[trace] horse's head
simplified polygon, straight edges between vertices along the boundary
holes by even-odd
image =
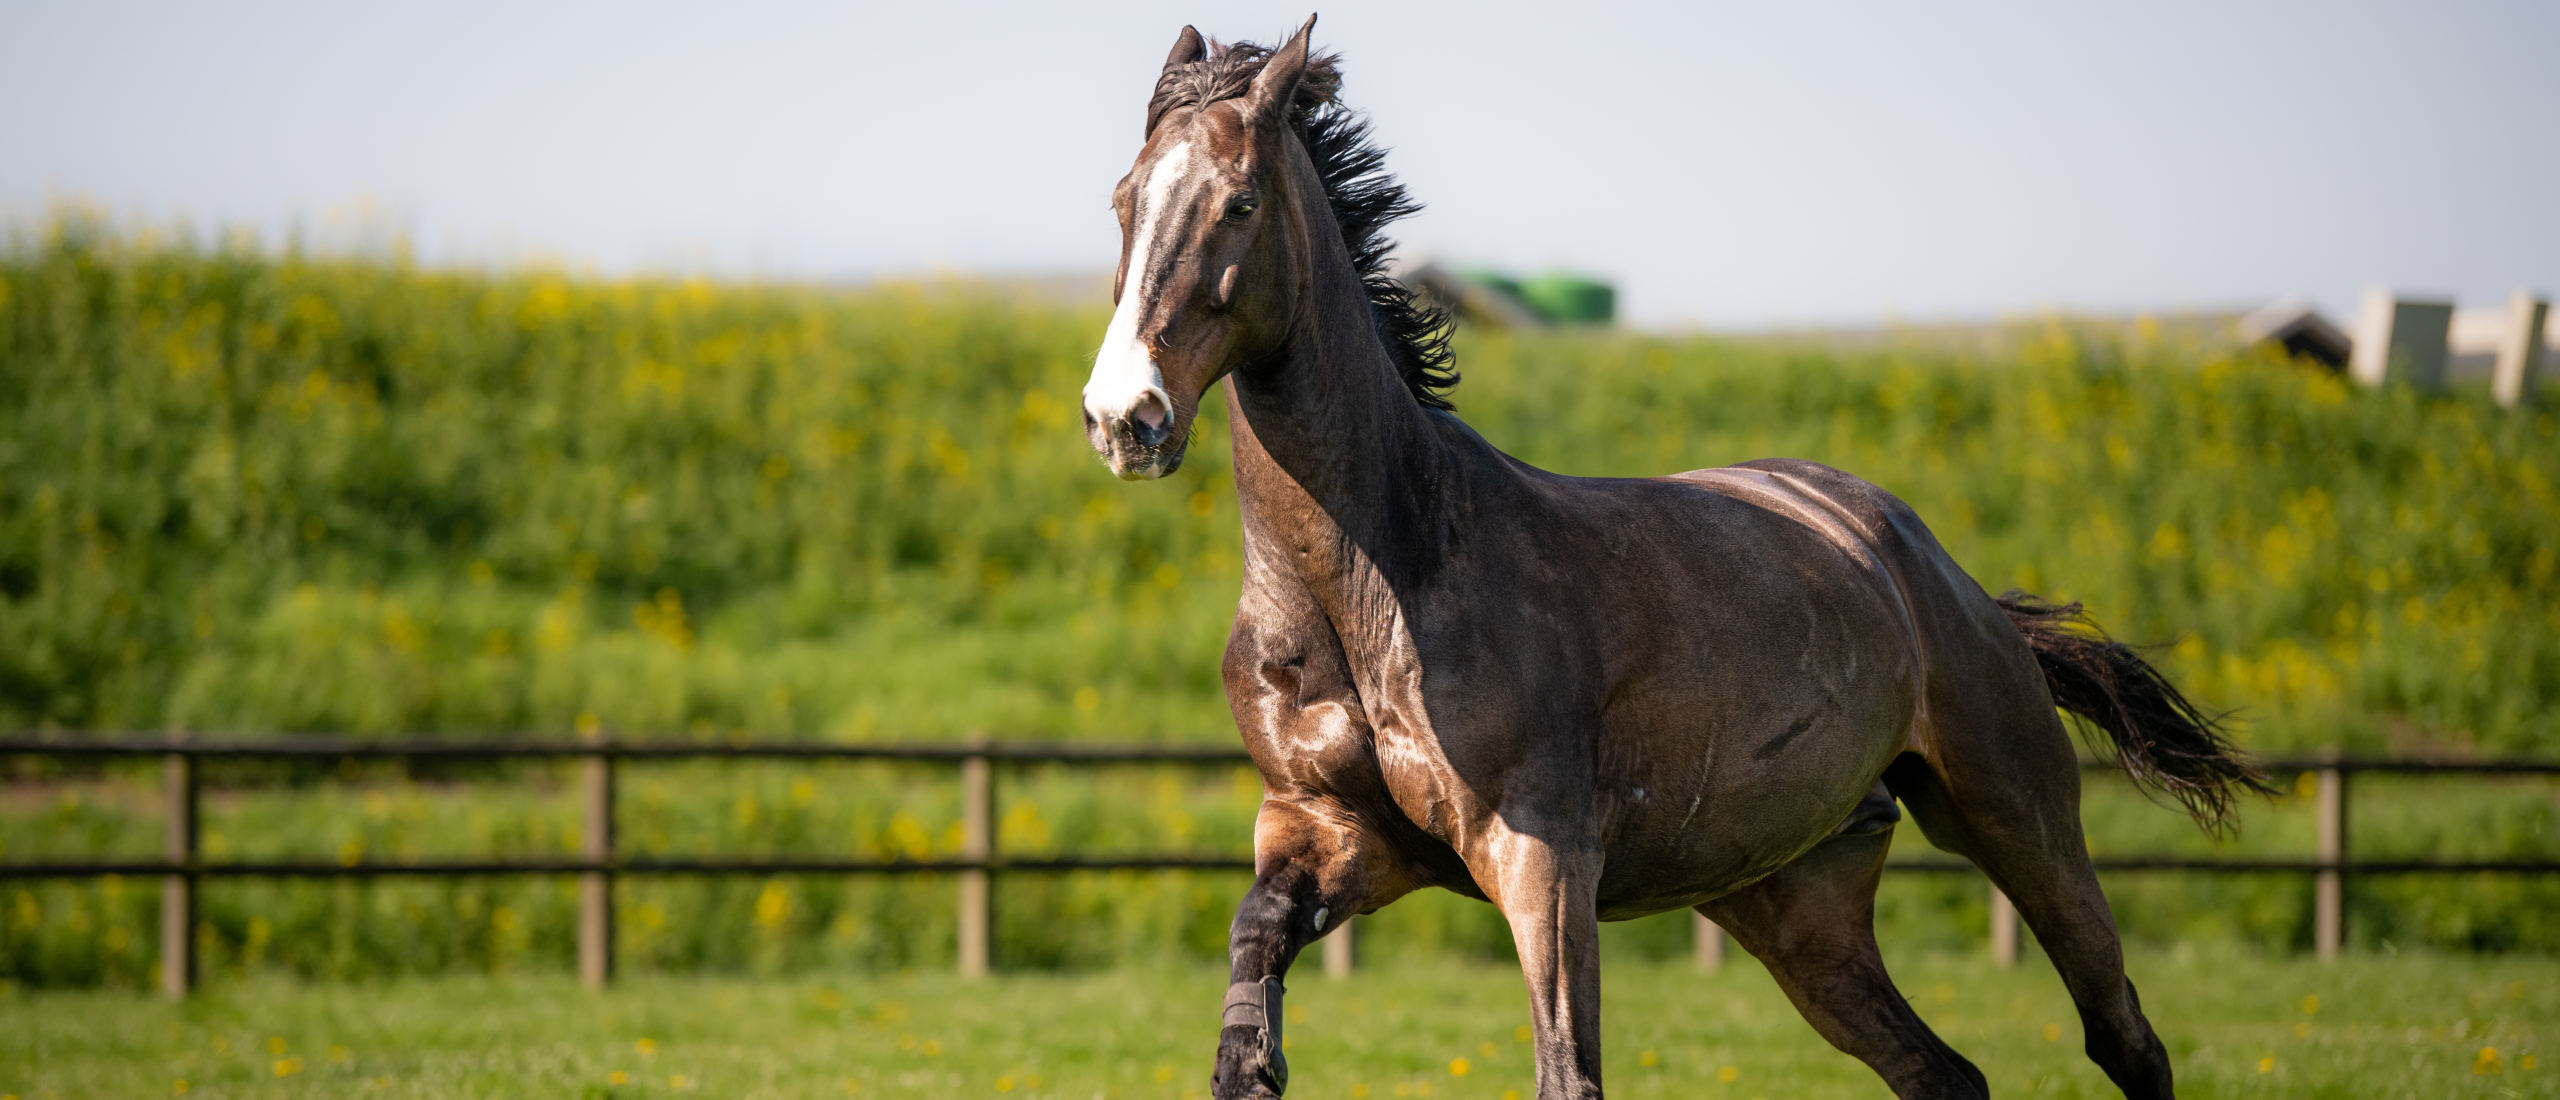
[[[1286,197],[1290,126],[1307,107],[1329,99],[1336,78],[1321,58],[1311,75],[1307,52],[1314,17],[1276,52],[1238,45],[1212,55],[1196,29],[1183,28],[1150,100],[1145,145],[1112,196],[1124,239],[1115,282],[1116,307],[1082,398],[1087,438],[1119,477],[1135,480],[1172,474],[1182,462],[1198,406],[1208,387],[1239,366],[1280,346],[1305,291],[1299,284],[1308,228]]]

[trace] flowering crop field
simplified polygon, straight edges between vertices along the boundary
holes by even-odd
[[[1186,469],[1166,483],[1119,484],[1086,451],[1073,405],[1104,317],[960,283],[850,289],[423,269],[400,260],[210,247],[70,216],[18,229],[0,248],[0,729],[568,735],[864,741],[961,736],[1209,743],[1233,738],[1216,673],[1241,561],[1221,410],[1213,403]],[[2257,750],[2560,754],[2560,399],[2500,411],[2481,393],[2365,392],[2301,365],[2157,331],[2053,321],[2023,325],[1994,347],[1856,350],[1638,333],[1460,334],[1458,412],[1497,445],[1564,473],[1634,476],[1789,454],[1837,464],[1905,496],[1984,586],[2082,600],[2122,637],[2172,643],[2154,658]],[[380,979],[460,970],[533,979],[567,965],[573,902],[556,879],[213,885],[199,936],[214,973]],[[563,774],[538,766],[355,770],[223,765],[206,811],[214,858],[559,855],[577,846]],[[646,973],[937,969],[951,950],[947,881],[626,881],[620,909],[625,960]],[[697,764],[636,769],[624,791],[631,854],[948,854],[957,846],[948,776],[892,769]],[[1219,955],[1238,875],[1008,877],[999,905],[998,956],[1019,967],[1079,968]],[[1007,779],[1002,845],[1015,851],[1244,851],[1256,796],[1250,775],[1132,771]],[[2560,858],[2560,799],[2550,781],[2367,780],[2356,792],[2358,851],[2377,858]],[[148,883],[83,882],[0,887],[0,977],[31,986],[148,984],[156,894]],[[2350,914],[2360,947],[2560,951],[2560,883],[2360,878]],[[150,772],[16,759],[0,789],[0,860],[157,854]],[[2308,886],[2296,878],[2111,876],[2124,927],[2138,940],[2227,939],[2287,952],[2308,943]],[[1980,938],[1980,884],[1949,877],[1890,881],[1880,918],[1892,943],[1955,951]],[[1382,949],[1499,960],[1508,937],[1490,908],[1435,893],[1378,916]],[[2094,849],[2115,853],[2213,851],[2184,821],[2102,780],[2084,815]],[[2295,855],[2310,849],[2309,788],[2250,810],[2235,854]],[[1677,920],[1613,932],[1633,963],[1679,952]]]
[[[181,1007],[127,992],[0,993],[0,1094],[32,1100],[90,1096],[269,1097],[882,1096],[1172,1100],[1204,1096],[1224,974],[1207,968],[1133,968],[1086,976],[1001,976],[978,983],[938,975],[813,972],[778,980],[649,978],[591,995],[564,978],[451,977],[315,987],[271,979],[223,988]],[[2327,966],[2245,953],[2135,952],[2129,965],[2189,1097],[2560,1097],[2560,965],[2543,956],[2368,955]],[[1324,1100],[1513,1100],[1532,1091],[1525,998],[1516,969],[1388,962],[1340,982],[1302,973],[1290,986],[1286,1027],[1293,1096]],[[1747,958],[1710,977],[1671,963],[1613,963],[1604,975],[1606,1079],[1614,1096],[1711,1098],[1880,1097],[1886,1092],[1864,1067],[1824,1045]],[[1977,1063],[1997,1093],[2068,1097],[2118,1095],[2079,1051],[2080,1028],[2055,974],[2035,960],[1998,972],[1977,959],[1930,954],[1895,958],[1897,977],[1933,1028]]]
[[[1230,736],[1215,671],[1240,565],[1221,407],[1213,401],[1190,462],[1170,483],[1119,484],[1086,451],[1074,405],[1103,318],[1097,312],[1011,303],[970,285],[829,289],[412,269],[402,263],[200,249],[68,219],[26,229],[0,249],[0,725],[68,728],[568,733],[584,720],[634,734],[881,737],[964,733],[1199,740]],[[2201,699],[2246,711],[2253,746],[2560,751],[2560,434],[2560,400],[2499,411],[2480,393],[2367,392],[2277,359],[2054,321],[1987,352],[1863,352],[1644,335],[1463,336],[1458,413],[1500,447],[1567,474],[1647,475],[1780,455],[1828,461],[1903,495],[1982,584],[2081,600],[2124,637],[2177,642],[2160,660]]]

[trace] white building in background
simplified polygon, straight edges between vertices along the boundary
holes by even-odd
[[[2560,331],[2549,324],[2549,301],[2521,288],[2511,292],[2508,302],[2499,308],[2456,308],[2449,333],[2448,371],[2459,375],[2490,374],[2494,397],[2501,406],[2513,407],[2530,397],[2555,354],[2551,347],[2560,343]]]
[[[2435,392],[2452,379],[2488,377],[2498,404],[2512,407],[2528,398],[2548,363],[2560,356],[2560,327],[2550,326],[2548,300],[2519,288],[2501,305],[2467,307],[2376,286],[2367,290],[2357,315],[2344,328],[2328,320],[2299,295],[2284,296],[2240,319],[2237,332],[2244,344],[2274,343],[2290,354],[2345,371],[2358,382],[2372,387],[2396,382]]]

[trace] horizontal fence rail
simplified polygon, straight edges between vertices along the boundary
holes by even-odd
[[[579,957],[582,980],[597,987],[611,980],[614,880],[623,875],[952,874],[960,886],[959,968],[966,975],[988,971],[992,926],[991,875],[1005,873],[1135,870],[1250,871],[1250,857],[1186,853],[1006,858],[994,846],[995,764],[1237,766],[1251,759],[1235,748],[980,741],[924,744],[855,744],[506,739],[191,738],[123,736],[0,737],[0,757],[155,758],[163,761],[167,823],[163,858],[0,863],[0,879],[160,876],[163,884],[161,985],[166,994],[182,998],[195,982],[193,930],[201,880],[212,878],[354,878],[428,876],[574,875],[580,879]],[[248,860],[207,862],[198,851],[200,760],[568,760],[582,763],[583,852],[576,858],[428,859],[398,861]],[[956,765],[962,792],[962,853],[956,860],[874,860],[822,857],[623,857],[614,848],[616,764],[683,759],[886,761]],[[2313,858],[2092,857],[2099,871],[2314,875],[2314,942],[2320,958],[2334,958],[2344,940],[2344,892],[2349,874],[2560,874],[2560,860],[2353,860],[2348,839],[2348,789],[2356,773],[2422,776],[2560,775],[2560,760],[2460,760],[2326,756],[2260,761],[2269,774],[2309,773],[2316,784],[2319,849]],[[2015,909],[1992,889],[1992,958],[2001,965],[2013,964],[2018,944]],[[1973,863],[1921,857],[1888,861],[1887,870],[1920,873],[1975,873]],[[1723,933],[1701,916],[1696,919],[1699,965],[1712,970],[1723,956]],[[1338,975],[1351,967],[1348,925],[1326,942],[1325,967]],[[2083,761],[2083,771],[2113,772],[2108,762]]]
[[[125,737],[78,739],[0,738],[0,755],[33,755],[63,757],[150,757],[176,754],[201,758],[316,759],[410,759],[595,758],[630,759],[747,758],[959,762],[975,758],[1015,762],[1074,763],[1247,764],[1251,758],[1240,749],[1212,747],[1048,744],[1033,742],[987,742],[880,744],[595,741],[583,742],[531,739],[420,739],[357,741],[309,735],[266,740],[180,740]]]

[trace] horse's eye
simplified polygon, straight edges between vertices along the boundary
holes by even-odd
[[[1235,200],[1228,205],[1226,212],[1228,218],[1236,220],[1242,220],[1252,215],[1256,209],[1256,202],[1251,198]]]

